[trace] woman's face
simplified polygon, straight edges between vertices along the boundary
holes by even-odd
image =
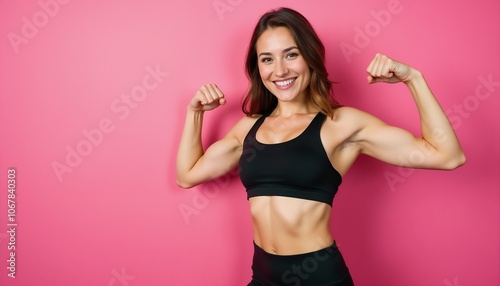
[[[292,35],[288,28],[282,27],[268,28],[260,37],[256,43],[256,47],[259,72],[263,83],[269,91],[277,97],[279,101],[283,101],[287,102],[294,101],[304,101],[306,96],[306,91],[310,82],[310,72],[307,64],[302,56]]]

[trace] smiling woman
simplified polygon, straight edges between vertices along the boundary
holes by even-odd
[[[257,42],[257,52],[259,55],[259,67],[260,77],[265,87],[281,101],[305,101],[306,93],[310,80],[310,73],[308,65],[300,54],[299,49],[295,46],[295,42],[290,32],[290,30],[284,27],[269,29],[262,34]],[[289,47],[282,50],[279,49],[284,45]],[[270,51],[264,50],[269,48]]]
[[[331,83],[324,64],[325,48],[309,23],[300,13],[285,7],[267,13],[261,17],[252,35],[246,61],[246,71],[252,83],[241,109],[247,114],[221,139],[213,144],[205,151],[201,141],[203,114],[227,103],[223,93],[215,83],[202,86],[189,103],[177,158],[177,184],[185,189],[223,175],[238,166],[241,180],[246,189],[252,218],[254,255],[252,267],[253,273],[249,286],[276,285],[322,285],[353,286],[353,280],[329,228],[332,203],[343,177],[360,154],[366,154],[385,162],[406,167],[437,169],[453,169],[465,163],[465,157],[451,125],[426,83],[421,73],[414,68],[378,53],[367,67],[367,83],[387,82],[392,83],[402,82],[408,87],[420,113],[422,137],[417,137],[402,129],[387,125],[376,117],[351,107],[341,107],[332,97]],[[417,151],[422,153],[421,161],[411,164],[401,163],[400,157],[407,157]]]
[[[269,13],[263,16],[255,28],[248,49],[246,61],[246,71],[251,82],[251,87],[243,103],[243,110],[247,115],[264,114],[273,111],[278,101],[274,94],[268,87],[274,85],[279,87],[280,83],[271,84],[266,80],[273,68],[279,68],[275,74],[276,80],[284,81],[283,75],[289,76],[286,69],[291,68],[296,72],[301,72],[303,78],[302,87],[307,89],[312,101],[321,111],[329,116],[333,116],[333,108],[341,106],[332,96],[331,82],[328,78],[328,73],[324,64],[325,58],[325,48],[308,20],[300,14],[286,13],[289,9],[284,8],[281,13],[273,14]],[[265,46],[270,50],[263,50]],[[248,106],[251,101],[252,105]]]

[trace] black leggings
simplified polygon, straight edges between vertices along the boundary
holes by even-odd
[[[252,281],[246,286],[279,286],[283,285],[302,286],[352,286],[354,285],[348,269],[340,252],[335,242],[331,246],[320,250],[308,253],[292,255],[275,255],[267,252],[254,243],[254,252],[252,270],[253,270]]]

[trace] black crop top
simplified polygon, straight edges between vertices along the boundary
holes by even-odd
[[[283,196],[323,202],[331,206],[335,195],[342,180],[341,176],[332,165],[322,144],[320,136],[320,130],[326,116],[319,112],[304,131],[297,137],[285,142],[274,144],[264,144],[257,141],[256,136],[257,131],[267,116],[260,117],[255,123],[246,136],[243,143],[243,152],[239,161],[239,174],[242,182],[246,189],[248,198],[259,196]]]

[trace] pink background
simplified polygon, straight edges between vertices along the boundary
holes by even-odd
[[[176,1],[13,1],[1,1],[0,13],[0,245],[0,285],[246,285],[251,276],[252,233],[245,191],[235,173],[191,190],[182,190],[175,185],[175,157],[187,103],[202,84],[216,82],[226,94],[229,105],[206,115],[204,134],[205,145],[221,137],[242,115],[239,106],[248,84],[242,68],[249,37],[259,16],[270,9],[285,5],[301,11],[313,24],[327,48],[327,63],[338,101],[370,112],[391,124],[420,132],[415,106],[403,85],[366,85],[365,67],[377,51],[421,69],[452,121],[469,159],[466,165],[455,171],[404,170],[362,156],[347,175],[334,202],[331,228],[357,285],[500,286],[499,112],[500,102],[500,3],[495,0],[471,1],[349,0],[325,1],[244,1],[240,0]],[[17,169],[16,212],[16,279],[7,278],[7,169]],[[350,55],[341,50],[349,45]]]

